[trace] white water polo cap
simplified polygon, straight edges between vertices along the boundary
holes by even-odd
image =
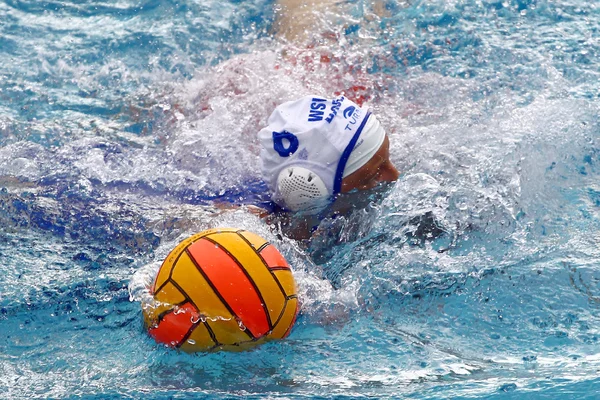
[[[277,107],[268,120],[268,125],[258,133],[261,146],[262,173],[272,193],[273,200],[281,206],[292,211],[319,212],[328,204],[331,198],[340,192],[342,179],[365,164],[378,149],[385,137],[385,133],[376,120],[368,111],[342,96],[334,99],[326,99],[319,96],[307,96],[300,99],[284,103]],[[357,145],[362,148],[360,153],[351,154]],[[378,146],[369,157],[373,146]]]

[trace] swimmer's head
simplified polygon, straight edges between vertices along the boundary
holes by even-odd
[[[389,159],[389,142],[384,130],[377,119],[369,112],[342,96],[335,99],[326,99],[319,96],[307,96],[295,101],[287,102],[277,107],[268,120],[268,126],[260,131],[262,171],[272,193],[273,200],[281,206],[292,211],[301,211],[309,213],[317,213],[326,207],[336,195],[356,189],[360,190],[369,189],[384,181],[395,181],[399,174]]]

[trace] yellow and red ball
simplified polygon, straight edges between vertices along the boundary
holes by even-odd
[[[284,258],[274,246],[260,236],[244,230],[229,228],[208,230],[189,237],[178,245],[166,258],[158,272],[152,287],[153,303],[143,305],[144,319],[150,335],[158,342],[190,352],[217,350],[244,350],[271,339],[281,339],[288,335],[295,321],[298,310],[297,288],[290,267]]]

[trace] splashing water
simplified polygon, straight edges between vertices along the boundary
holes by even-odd
[[[582,1],[452,1],[346,2],[342,13],[324,15],[327,37],[305,49],[271,37],[272,1],[23,1],[5,0],[0,2],[0,214],[0,327],[0,387],[5,398],[64,397],[176,397],[186,393],[215,398],[250,397],[319,397],[506,398],[593,398],[600,387],[599,306],[600,144],[599,5]],[[179,241],[193,233],[222,225],[251,230],[275,244],[293,267],[302,303],[302,312],[289,338],[244,353],[182,354],[155,344],[142,328],[141,306],[149,297],[147,289],[164,257]],[[337,220],[324,222],[310,247],[278,235],[244,207],[224,212],[218,204],[250,205],[264,202],[256,136],[276,104],[307,94],[332,95],[342,92],[375,112],[391,138],[391,158],[403,174],[380,204]]]

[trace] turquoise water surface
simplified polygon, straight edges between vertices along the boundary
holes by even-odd
[[[582,0],[468,0],[388,1],[383,15],[374,13],[373,2],[353,0],[327,17],[328,39],[303,48],[272,36],[273,1],[162,0],[76,1],[0,0],[0,398],[228,398],[594,399],[600,391],[600,72],[600,4]],[[289,338],[242,353],[183,354],[156,344],[143,330],[140,303],[161,260],[180,240],[205,228],[236,226],[264,235],[280,249],[294,269],[302,303],[300,316]],[[243,207],[222,212],[215,204],[262,204],[266,185],[261,181],[256,134],[276,104],[311,92],[328,96],[341,92],[365,102],[385,125],[391,139],[391,158],[403,174],[382,203],[321,225],[322,234],[309,245],[283,237]]]

